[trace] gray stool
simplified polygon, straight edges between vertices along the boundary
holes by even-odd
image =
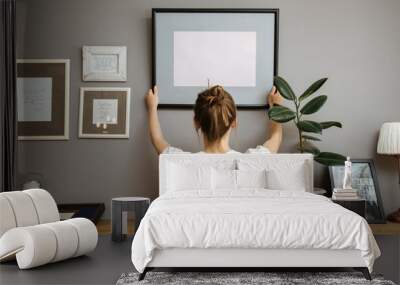
[[[121,197],[117,198],[113,198],[111,203],[112,221],[112,241],[121,241],[126,238],[127,230],[127,212],[132,210],[135,214],[136,231],[139,226],[141,220],[144,216],[150,204],[150,199],[142,197]]]

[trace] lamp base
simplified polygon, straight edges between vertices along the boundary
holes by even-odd
[[[398,210],[392,213],[387,217],[388,221],[396,223],[400,223],[400,207]]]

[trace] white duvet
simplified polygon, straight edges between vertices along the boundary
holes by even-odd
[[[183,191],[167,193],[156,199],[152,204],[142,221],[134,238],[132,246],[132,261],[136,269],[141,273],[152,258],[155,249],[176,248],[243,248],[338,249],[359,249],[367,267],[372,271],[374,260],[380,256],[380,251],[366,221],[358,215],[332,202],[327,198],[306,192],[290,191],[280,191],[256,189],[235,191],[220,191],[212,193],[195,191]]]

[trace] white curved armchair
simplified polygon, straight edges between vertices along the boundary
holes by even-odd
[[[18,265],[20,269],[26,269],[82,255],[94,250],[97,244],[98,236],[97,230],[95,226],[90,220],[82,218],[77,218],[63,221],[59,221],[59,213],[55,202],[51,195],[46,191],[42,189],[29,189],[31,190],[7,192],[0,193],[0,262],[16,258]]]

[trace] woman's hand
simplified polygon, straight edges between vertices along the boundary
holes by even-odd
[[[268,99],[268,103],[272,108],[275,105],[281,105],[283,98],[277,90],[275,86],[273,86],[268,96],[267,101]]]
[[[153,111],[157,110],[158,102],[159,102],[158,97],[158,89],[155,85],[153,89],[149,89],[146,95],[145,99],[148,111]]]
[[[149,89],[146,94],[145,99],[148,111],[149,129],[150,137],[153,145],[157,152],[160,154],[167,148],[169,144],[165,139],[163,135],[159,121],[157,112],[158,100],[158,89],[155,85],[153,89]]]
[[[281,144],[283,135],[282,125],[278,123],[271,120],[270,123],[269,139],[264,143],[264,147],[268,148],[272,153],[277,153]],[[273,86],[273,87],[268,95],[268,96],[267,100],[270,107],[272,107],[275,105],[281,105],[283,98],[277,90],[275,86]]]

